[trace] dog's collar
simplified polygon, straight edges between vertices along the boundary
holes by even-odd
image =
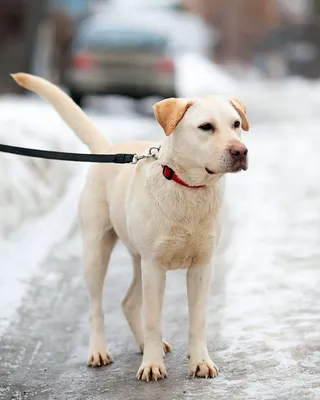
[[[189,185],[180,178],[179,177],[171,168],[166,165],[162,165],[163,173],[163,175],[166,179],[171,180],[185,187],[196,189],[199,188],[203,188],[206,186],[204,185],[199,185],[193,186]]]

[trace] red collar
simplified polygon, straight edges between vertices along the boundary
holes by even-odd
[[[166,179],[171,180],[185,187],[196,189],[199,188],[204,188],[205,186],[206,185],[201,185],[193,186],[189,185],[179,178],[177,174],[169,167],[165,165],[162,165],[163,170],[163,174]]]

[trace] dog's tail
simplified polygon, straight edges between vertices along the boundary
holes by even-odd
[[[91,152],[96,153],[107,147],[111,147],[111,143],[92,123],[81,109],[81,108],[76,105],[70,97],[56,86],[48,81],[39,77],[23,73],[17,73],[11,75],[16,82],[21,86],[34,92],[41,96],[52,105],[61,117],[67,124],[77,135],[84,144],[88,146]]]

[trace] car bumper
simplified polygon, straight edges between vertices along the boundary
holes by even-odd
[[[137,96],[158,95],[166,96],[174,93],[175,79],[174,74],[163,74],[145,73],[145,71],[124,74],[119,71],[111,71],[113,72],[95,70],[87,71],[82,71],[71,69],[67,71],[66,78],[66,84],[71,90],[85,94],[111,94],[132,95],[137,94]]]

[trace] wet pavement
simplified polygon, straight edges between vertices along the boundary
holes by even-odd
[[[104,292],[104,306],[109,348],[116,362],[109,366],[98,369],[87,368],[85,364],[88,338],[88,301],[81,273],[81,246],[75,212],[77,193],[80,183],[75,183],[76,189],[70,185],[69,194],[51,217],[61,222],[55,226],[41,219],[40,225],[28,224],[24,233],[12,238],[6,258],[0,260],[10,269],[19,250],[19,240],[24,240],[26,249],[33,246],[44,253],[38,268],[24,279],[26,289],[21,296],[21,304],[10,320],[0,336],[0,399],[80,400],[214,399],[264,400],[285,399],[291,400],[320,399],[320,269],[320,187],[319,182],[320,160],[318,152],[320,145],[319,119],[306,113],[284,118],[267,118],[264,110],[262,119],[258,114],[253,115],[252,130],[244,138],[250,152],[250,167],[247,172],[228,177],[222,239],[214,261],[215,274],[208,311],[207,338],[212,359],[220,367],[220,375],[212,380],[191,379],[187,375],[187,350],[188,320],[184,270],[168,273],[163,320],[164,337],[172,344],[172,352],[166,358],[168,378],[158,382],[138,382],[134,376],[142,360],[121,310],[120,302],[131,279],[130,260],[124,248],[119,244],[113,254]],[[43,245],[40,240],[50,228],[56,239]],[[21,268],[32,259],[26,250],[26,258],[20,253]],[[6,274],[1,265],[0,274]]]

